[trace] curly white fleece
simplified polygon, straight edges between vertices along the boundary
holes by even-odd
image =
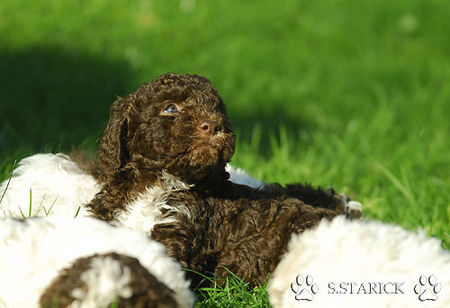
[[[75,217],[75,215],[82,216],[87,214],[84,208],[80,206],[89,202],[95,195],[100,190],[100,186],[92,176],[82,171],[67,155],[60,154],[37,154],[26,158],[20,161],[11,178],[4,181],[0,187],[0,199],[3,194],[3,198],[0,203],[0,217],[47,216],[47,215],[56,216]]]
[[[194,300],[193,296],[189,289],[189,283],[185,278],[185,274],[178,263],[166,256],[164,246],[151,240],[142,233],[124,228],[116,228],[101,221],[90,218],[68,218],[56,217],[32,218],[22,221],[9,218],[0,219],[0,307],[36,307],[42,293],[63,268],[67,267],[78,258],[89,256],[96,253],[104,253],[113,252],[137,258],[146,269],[175,292],[175,298],[180,307],[192,307]],[[98,298],[111,298],[111,285],[120,284],[119,289],[123,284],[123,280],[111,278],[115,281],[105,281],[91,286],[96,302],[86,304],[86,306],[106,306],[111,303],[97,303]],[[113,274],[104,275],[103,278],[114,277],[114,272],[109,269],[104,270]],[[94,297],[86,295],[86,300],[93,300]]]
[[[300,235],[293,235],[289,245],[288,252],[284,255],[273,276],[268,289],[271,304],[275,307],[424,307],[450,307],[450,252],[442,248],[438,239],[428,237],[422,232],[411,232],[400,227],[375,221],[349,221],[337,216],[332,222],[322,221],[316,229],[306,231]],[[436,294],[437,300],[420,301],[414,290],[421,276],[430,277],[432,274],[441,285],[443,290]],[[397,294],[366,294],[369,283],[383,283],[393,282],[404,283],[399,285],[404,294],[397,290]],[[307,296],[312,301],[296,300],[291,284],[298,295],[302,288],[308,290]],[[394,293],[393,284],[387,284],[388,293]],[[355,288],[352,295],[348,283],[354,283]],[[298,286],[296,282],[297,275],[301,275],[299,280],[302,286]],[[366,287],[356,294],[362,283]],[[339,283],[344,283],[346,290],[339,287]],[[316,286],[313,291],[317,294],[311,293],[312,284]],[[309,274],[309,287],[305,280]],[[345,294],[336,294],[338,291]]]

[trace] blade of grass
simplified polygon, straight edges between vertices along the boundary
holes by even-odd
[[[13,174],[13,171],[11,171],[11,173],[8,179],[8,181],[0,199],[0,204],[1,204],[5,195],[7,190],[8,190]],[[12,170],[14,170],[17,162],[17,160],[14,160],[14,162],[12,166]]]
[[[23,219],[27,218],[26,217],[22,211],[23,210],[19,207],[18,207]]]
[[[57,200],[57,199],[56,197],[50,208],[48,211],[44,208],[44,211],[47,217],[49,215],[51,211]]]
[[[406,197],[411,204],[415,204],[416,203],[415,199],[410,190],[409,190],[401,183],[399,179],[392,174],[385,166],[378,162],[376,163],[375,164],[375,168],[383,174],[397,189],[401,193]]]
[[[75,219],[77,217],[80,211],[81,207],[82,206],[79,206],[74,217]]]
[[[39,214],[43,207],[43,205],[42,205],[44,200],[46,196],[46,193],[44,193],[44,196],[42,198],[37,211],[35,214],[35,216],[39,216]]]
[[[30,187],[29,200],[29,208],[28,217],[31,217],[32,215],[32,190]]]

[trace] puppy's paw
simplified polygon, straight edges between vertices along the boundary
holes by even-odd
[[[340,208],[346,216],[347,217],[351,219],[356,219],[361,217],[362,215],[362,205],[360,202],[352,200],[348,196],[344,195],[339,195],[340,202],[340,206],[338,206],[339,210]]]

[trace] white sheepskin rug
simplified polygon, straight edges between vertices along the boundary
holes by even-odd
[[[450,307],[450,252],[442,248],[438,239],[428,237],[422,232],[410,232],[400,227],[379,222],[358,220],[349,221],[337,216],[332,222],[322,221],[317,228],[292,237],[287,251],[274,273],[268,289],[271,304],[275,307]]]
[[[11,178],[4,181],[0,187],[0,197],[3,195],[0,205],[0,217],[16,217],[18,218],[36,216],[61,216],[66,217],[85,216],[88,214],[82,206],[92,200],[101,187],[92,176],[82,171],[68,156],[61,154],[36,154],[20,161]]]
[[[191,307],[195,299],[189,289],[189,283],[185,278],[185,274],[178,263],[166,256],[164,246],[151,240],[143,234],[129,229],[113,227],[101,221],[89,218],[78,218],[48,217],[46,218],[31,218],[24,220],[9,218],[0,219],[0,307],[37,307],[42,294],[52,282],[56,278],[77,259],[95,254],[104,254],[112,252],[137,259],[142,266],[153,276],[174,292],[174,299],[180,307]],[[112,258],[98,258],[92,262],[93,269],[84,274],[82,278],[88,286],[87,290],[73,290],[73,294],[77,299],[72,306],[77,307],[108,307],[118,296],[123,297],[131,296],[133,292],[132,287],[127,285],[131,274],[130,269],[125,269]]]

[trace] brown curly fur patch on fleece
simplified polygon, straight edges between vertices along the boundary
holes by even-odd
[[[102,303],[105,307],[115,302],[118,307],[158,307],[162,308],[177,307],[177,303],[173,297],[174,292],[145,269],[137,259],[127,256],[114,253],[109,253],[105,254],[97,254],[90,256],[77,259],[71,266],[62,271],[47,288],[43,293],[40,299],[40,307],[68,307],[78,300],[78,306],[86,306],[94,303],[86,303],[87,298],[75,298],[76,291],[84,295],[90,292],[88,284],[88,282],[83,280],[84,274],[92,270],[94,260],[112,260],[119,264],[121,273],[127,280],[127,285],[122,287],[128,289],[128,294],[124,297],[115,294],[115,300],[111,303]],[[96,281],[97,285],[102,283]],[[90,287],[97,287],[92,285]]]

